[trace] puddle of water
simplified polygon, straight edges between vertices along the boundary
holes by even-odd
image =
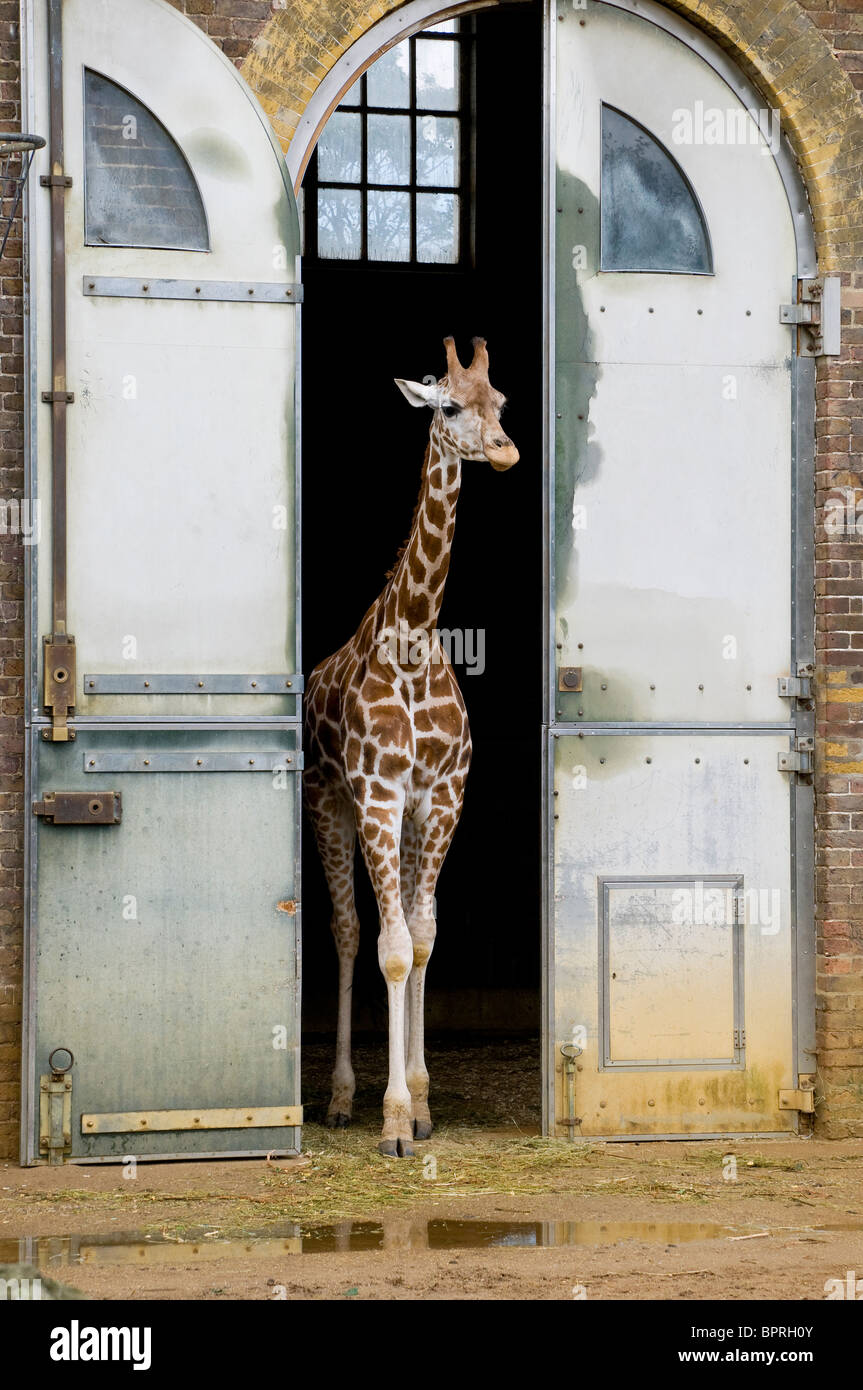
[[[384,1223],[365,1221],[344,1222],[305,1229],[294,1223],[280,1223],[263,1231],[228,1237],[202,1226],[180,1238],[121,1231],[90,1235],[0,1239],[0,1263],[29,1263],[46,1270],[68,1265],[93,1264],[154,1265],[250,1258],[269,1260],[287,1255],[387,1250],[467,1250],[513,1247],[605,1246],[626,1240],[672,1245],[731,1236],[736,1229],[709,1222],[541,1221],[417,1220],[408,1216],[388,1218]]]

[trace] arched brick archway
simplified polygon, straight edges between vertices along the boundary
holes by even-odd
[[[821,33],[798,0],[768,0],[762,6],[750,0],[672,0],[668,7],[688,19],[724,47],[777,110],[798,157],[812,202],[820,267],[823,272],[857,269],[863,249],[863,227],[849,212],[863,199],[863,171],[859,159],[863,140],[863,107],[849,76]],[[387,16],[408,8],[408,0],[294,0],[286,7],[278,7],[252,44],[241,70],[267,112],[286,152],[321,81],[353,44]],[[447,15],[479,6],[434,4],[431,0],[423,24],[434,14]]]

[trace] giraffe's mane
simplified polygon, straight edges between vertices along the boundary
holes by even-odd
[[[388,581],[394,579],[402,559],[408,548],[416,523],[422,500],[428,466],[431,447],[430,440],[427,444],[424,459],[420,489],[411,519],[410,529],[407,537],[398,550],[393,565],[385,574]]]

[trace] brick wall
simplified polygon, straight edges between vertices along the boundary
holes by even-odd
[[[272,0],[167,0],[171,5],[194,21],[223,51],[239,67],[248,54],[252,40],[256,38],[275,10],[286,6]]]
[[[820,952],[818,979],[820,1131],[827,1136],[863,1135],[863,224],[863,108],[857,95],[863,86],[863,0],[708,0],[672,0],[673,6],[725,45],[780,110],[804,170],[813,206],[821,269],[841,272],[845,306],[842,357],[819,363],[817,393],[817,567],[818,645],[817,908]],[[348,45],[374,21],[397,6],[397,0],[169,0],[217,43],[253,85],[286,148],[314,87]],[[0,1157],[17,1154],[21,1000],[22,798],[23,549],[19,536],[0,535],[0,918]],[[0,498],[22,497],[22,324],[20,234],[14,230],[0,269]],[[17,0],[0,0],[0,122],[5,129],[20,129]],[[836,530],[835,500],[851,496],[855,525]]]

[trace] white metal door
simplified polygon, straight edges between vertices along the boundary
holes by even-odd
[[[795,453],[800,378],[793,332],[780,319],[780,307],[795,297],[807,232],[775,126],[709,44],[656,6],[597,2],[578,9],[559,1],[551,9],[554,188],[549,213],[555,247],[552,542],[548,780],[553,864],[549,875],[547,1122],[552,1132],[606,1135],[786,1131],[798,1123],[789,1095],[812,1066],[795,1010],[795,977],[812,907],[801,901],[796,839],[811,790],[785,770],[808,711],[780,693],[779,678],[812,657],[795,566]]]
[[[24,1162],[114,1162],[131,1153],[142,1158],[297,1151],[299,1145],[300,715],[296,429],[299,222],[281,151],[252,93],[232,65],[199,29],[162,0],[33,0],[26,8],[29,127],[51,135],[34,171],[29,210],[33,314],[29,344],[31,486],[42,505],[43,533],[29,577],[30,649],[25,1026],[26,1068],[22,1153]]]

